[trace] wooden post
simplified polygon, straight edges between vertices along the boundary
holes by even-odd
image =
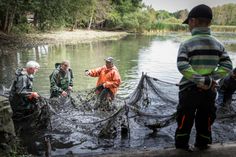
[[[45,137],[45,143],[46,149],[45,156],[47,157],[51,157],[51,146],[50,137]]]

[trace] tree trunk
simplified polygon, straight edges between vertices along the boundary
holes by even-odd
[[[33,23],[34,27],[36,27],[37,29],[38,23],[38,13],[37,10],[34,14],[34,19]]]
[[[8,25],[9,11],[9,7],[8,9],[7,7],[4,21],[3,28],[3,32],[6,32]]]
[[[10,7],[12,6],[8,6],[7,10],[6,8],[6,13],[4,23],[3,31],[7,33],[9,33],[11,30],[13,25],[13,21],[15,16],[16,8],[16,6],[13,6],[12,10]]]
[[[71,28],[70,32],[71,31],[73,31],[76,27],[77,29],[77,20],[76,20]]]
[[[93,12],[90,18],[90,21],[87,29],[90,30],[92,24],[93,16]]]
[[[13,8],[15,9],[13,9],[11,14],[10,15],[9,20],[9,24],[7,29],[7,33],[9,33],[11,30],[13,26],[14,16],[15,18],[16,7]]]

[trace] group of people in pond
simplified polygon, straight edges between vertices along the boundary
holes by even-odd
[[[177,60],[177,68],[183,76],[179,84],[179,102],[177,108],[177,114],[176,118],[177,122],[177,128],[175,134],[175,144],[176,148],[191,151],[192,149],[189,144],[190,135],[194,122],[195,122],[196,131],[195,148],[202,149],[208,149],[208,144],[212,144],[211,127],[216,117],[216,109],[215,101],[218,106],[224,106],[231,103],[232,99],[232,95],[236,89],[236,68],[233,70],[232,62],[223,45],[215,38],[211,35],[211,31],[209,27],[213,16],[211,8],[206,5],[202,4],[193,8],[189,13],[187,19],[182,23],[188,24],[192,37],[182,43],[179,48]],[[33,75],[38,71],[39,65],[36,61],[29,61],[24,69],[18,69],[16,72],[16,78],[12,86],[9,99],[11,103],[14,112],[24,109],[31,109],[30,103],[39,97],[37,93],[32,91]],[[98,77],[96,88],[98,94],[108,99],[113,100],[118,88],[121,83],[121,78],[117,69],[114,64],[114,61],[112,57],[105,58],[105,65],[96,69],[90,70],[85,70],[85,75],[93,77]],[[56,64],[56,68],[50,76],[51,90],[50,88],[51,97],[68,96],[73,88],[73,74],[68,61],[64,61],[59,64]]]
[[[16,72],[16,77],[11,87],[9,99],[14,113],[18,112],[25,113],[22,115],[26,115],[33,111],[34,106],[36,100],[40,97],[38,93],[32,91],[33,79],[34,75],[38,70],[40,66],[36,61],[28,61],[25,68],[17,69]],[[105,65],[91,70],[85,70],[85,76],[98,77],[97,84],[95,91],[99,98],[100,98],[100,102],[106,100],[112,101],[116,93],[121,82],[121,78],[117,68],[114,64],[114,59],[111,57],[105,58]],[[60,63],[56,63],[55,68],[51,75],[49,76],[50,80],[50,98],[66,97],[69,96],[73,88],[73,74],[69,61],[63,61]]]
[[[98,77],[96,88],[96,92],[102,100],[103,99],[107,98],[105,99],[113,100],[116,93],[120,84],[121,84],[121,78],[119,73],[118,70],[114,64],[114,59],[111,57],[109,57],[103,60],[105,60],[105,65],[101,67],[99,67],[95,69],[89,70],[85,70],[85,75],[88,76],[94,77]],[[73,76],[72,69],[70,69],[70,66],[69,61],[64,61],[60,64],[55,64],[56,68],[50,76],[50,87],[51,98],[55,97],[64,96],[68,96],[72,90],[73,86]]]

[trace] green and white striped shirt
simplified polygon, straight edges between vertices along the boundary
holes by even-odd
[[[217,80],[226,76],[228,72],[232,71],[232,63],[228,54],[225,50],[224,46],[216,39],[212,36],[209,28],[205,27],[200,27],[192,29],[192,33],[192,37],[186,41],[181,44],[178,52],[177,65],[178,69],[183,76],[180,82],[180,89],[183,89],[189,86],[194,85],[206,85],[210,87],[213,80]]]

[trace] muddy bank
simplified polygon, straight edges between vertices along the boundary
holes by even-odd
[[[5,54],[16,51],[16,50],[30,48],[40,45],[44,45],[59,44],[61,43],[66,44],[74,44],[81,43],[92,42],[100,40],[116,40],[121,38],[127,35],[129,33],[123,32],[110,32],[106,31],[86,30],[77,30],[73,31],[62,31],[46,33],[35,34],[17,35],[8,35],[2,32],[0,32],[0,55]]]
[[[69,153],[65,156],[82,157],[87,157],[91,156],[102,157],[144,157],[142,156],[149,157],[197,157],[204,157],[202,156],[209,157],[234,157],[236,153],[236,143],[234,143],[218,144],[220,143],[211,145],[209,149],[200,151],[188,152],[186,151],[173,148],[162,149],[152,148],[143,149],[143,148],[138,150],[136,149],[127,149],[119,151],[112,151],[100,153],[78,154],[69,154]],[[61,156],[55,156],[58,157],[63,157]]]

